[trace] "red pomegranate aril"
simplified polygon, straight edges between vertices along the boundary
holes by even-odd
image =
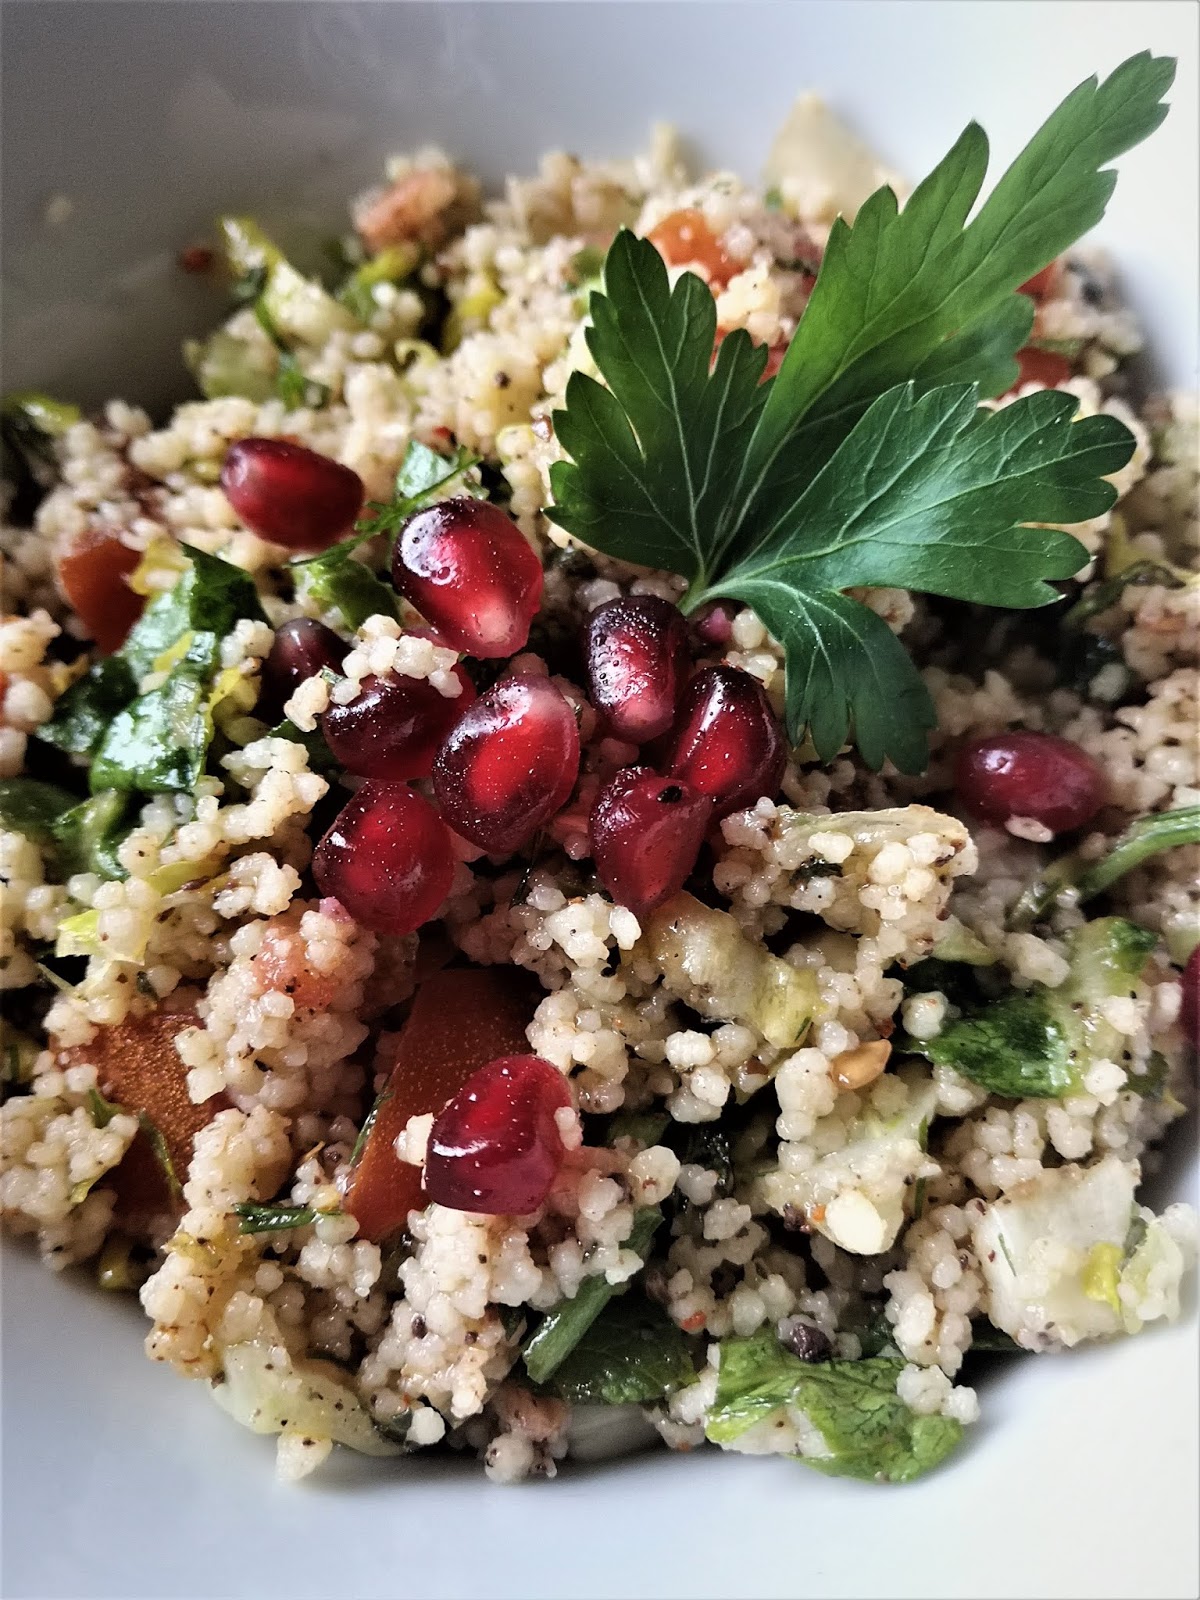
[[[349,646],[331,628],[313,618],[299,617],[288,621],[277,630],[270,650],[263,664],[260,696],[257,714],[263,721],[276,722],[282,716],[284,704],[304,681],[325,669],[339,673]]]
[[[542,597],[543,577],[541,562],[515,524],[503,511],[487,502],[467,497],[456,497],[438,503],[411,516],[403,526],[393,555],[393,580],[398,591],[420,612],[449,645],[479,659],[510,656],[523,648]]]
[[[498,1058],[474,1073],[434,1120],[428,1144],[423,1184],[429,1200],[464,1212],[500,1215],[524,1215],[536,1211],[546,1199],[567,1153],[555,1114],[571,1105],[570,1089],[564,1075],[539,1056],[525,1055]]]
[[[498,681],[468,708],[446,738],[433,763],[433,788],[441,812],[455,832],[493,854],[507,854],[525,844],[569,799],[579,770],[580,744],[575,710],[547,677],[516,675]]]
[[[589,828],[593,856],[600,881],[618,904],[627,906],[640,920],[682,887],[696,861],[713,808],[712,799],[681,778],[660,776],[647,767],[633,767],[617,772],[600,791],[593,806]]]
[[[233,444],[226,454],[220,477],[221,486],[238,517],[258,536],[291,549],[307,551],[322,550],[350,532],[363,506],[364,486],[354,470],[298,444],[280,439],[251,437]]]
[[[1184,967],[1181,978],[1182,994],[1180,1014],[1180,1022],[1185,1036],[1195,1050],[1200,1051],[1200,944],[1191,953]]]
[[[333,897],[362,925],[380,934],[405,935],[416,930],[436,913],[448,894],[454,873],[454,859],[447,829],[426,799],[402,785],[368,780],[346,804],[318,846],[313,859],[313,874],[322,895]]]
[[[428,777],[441,742],[475,698],[475,688],[461,667],[455,671],[463,690],[456,698],[445,697],[429,680],[393,674],[367,677],[362,683],[358,695],[347,704],[332,703],[322,717],[322,731],[332,753],[347,771],[374,779],[401,780]]]
[[[695,789],[712,798],[716,817],[722,817],[778,790],[786,761],[787,747],[783,732],[759,681],[748,673],[723,663],[703,668],[687,685],[663,764],[673,776],[685,778]]]
[[[724,649],[733,641],[732,625],[733,619],[742,608],[734,602],[716,601],[693,617],[692,622],[695,633],[706,646]]]
[[[630,595],[601,605],[588,619],[585,646],[590,699],[616,737],[639,745],[661,735],[671,726],[689,667],[686,623],[677,608],[662,598]]]
[[[1015,817],[1032,819],[1055,833],[1074,830],[1087,824],[1105,804],[1107,788],[1103,772],[1093,758],[1077,744],[1060,736],[1034,731],[1016,730],[970,741],[961,748],[956,762],[955,785],[963,804],[980,819],[1002,826]]]

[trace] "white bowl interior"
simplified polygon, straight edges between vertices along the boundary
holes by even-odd
[[[377,176],[384,153],[436,141],[495,181],[560,145],[587,155],[632,153],[660,117],[679,123],[704,158],[753,174],[796,91],[817,87],[897,167],[919,176],[973,115],[988,128],[999,168],[1070,86],[1145,46],[1181,57],[1172,115],[1150,144],[1130,154],[1100,236],[1116,249],[1130,299],[1147,324],[1159,367],[1174,383],[1194,382],[1197,365],[1197,10],[1185,3],[1019,0],[670,4],[119,4],[6,5],[3,97],[5,386],[37,385],[93,405],[114,393],[158,408],[186,390],[178,340],[210,324],[220,305],[172,265],[178,247],[205,233],[218,210],[252,210],[274,225],[316,220],[341,227],[346,196]],[[1196,1314],[1175,1329],[1063,1358],[1018,1361],[984,1392],[984,1418],[960,1459],[916,1487],[889,1491],[824,1479],[791,1462],[652,1456],[514,1489],[495,1489],[465,1465],[379,1464],[345,1456],[298,1490],[274,1483],[271,1443],[234,1428],[201,1391],[144,1362],[138,1308],[41,1272],[26,1251],[8,1249],[3,1280],[3,1592],[16,1596],[385,1596],[1182,1595],[1196,1592]],[[1170,1190],[1195,1189],[1195,1163],[1174,1159]],[[72,201],[66,222],[44,220],[52,196]]]

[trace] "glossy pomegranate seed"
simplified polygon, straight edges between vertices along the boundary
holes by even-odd
[[[393,556],[393,579],[396,587],[450,645],[480,659],[510,656],[524,647],[542,596],[543,576],[540,561],[513,521],[494,505],[467,497],[455,497],[418,512],[404,524]]]
[[[783,733],[758,680],[739,669],[721,664],[703,668],[687,685],[663,765],[673,775],[687,779],[695,789],[712,797],[717,818],[776,792],[786,763],[787,746]]]
[[[692,625],[699,639],[707,646],[724,649],[733,641],[732,625],[733,619],[742,608],[734,602],[717,601],[695,615]]]
[[[629,908],[640,919],[681,888],[695,863],[714,806],[710,797],[697,791],[684,778],[660,776],[647,767],[633,767],[617,772],[599,792],[588,825],[598,877],[616,902]]]
[[[93,524],[72,538],[57,559],[58,580],[63,593],[102,653],[111,653],[119,648],[144,607],[145,599],[130,588],[127,579],[142,559],[140,552],[125,545],[117,529]]]
[[[356,698],[345,704],[332,703],[322,717],[322,731],[332,753],[346,770],[370,778],[400,780],[428,777],[437,751],[445,737],[475,698],[475,688],[461,667],[455,671],[464,688],[457,698],[444,697],[429,680],[399,675],[366,677]]]
[[[531,1055],[499,1057],[472,1075],[432,1123],[423,1178],[427,1195],[434,1202],[466,1212],[523,1216],[538,1209],[547,1197],[566,1153],[554,1113],[571,1105],[570,1088],[562,1073],[542,1058]]]
[[[1059,273],[1058,260],[1051,262],[1020,286],[1018,291],[1040,302],[1051,297],[1057,287]]]
[[[678,609],[663,598],[629,595],[604,604],[592,613],[587,624],[585,646],[590,699],[616,737],[638,745],[657,737],[671,726],[689,667],[686,625]]]
[[[449,891],[454,872],[454,861],[448,832],[432,806],[418,794],[402,785],[366,781],[342,810],[318,846],[313,859],[313,875],[322,894],[336,898],[359,923],[377,933],[403,935],[413,931],[435,915]]]
[[[1002,825],[1014,817],[1031,818],[1056,833],[1080,828],[1094,817],[1106,801],[1106,782],[1100,766],[1080,746],[1064,738],[1040,732],[1018,730],[968,741],[958,753],[955,775],[956,789],[965,806],[981,819]]]
[[[668,264],[674,266],[702,266],[710,286],[723,289],[740,268],[726,253],[703,213],[695,209],[682,209],[668,215],[650,231],[647,237]]]
[[[580,742],[574,708],[546,677],[518,675],[499,680],[468,709],[446,738],[434,762],[433,785],[439,807],[454,831],[493,854],[509,853],[528,841],[567,801],[574,786],[580,761]]]
[[[350,532],[362,509],[364,491],[361,479],[350,468],[297,444],[280,439],[247,438],[232,445],[225,456],[220,477],[221,486],[238,517],[259,536],[292,549],[308,551],[323,549]]]
[[[271,648],[263,663],[260,696],[257,714],[262,720],[274,723],[282,717],[284,705],[303,681],[325,669],[339,673],[349,646],[331,628],[312,618],[300,617],[283,624],[276,632]]]
[[[1182,995],[1180,1017],[1181,1025],[1185,1035],[1195,1050],[1200,1051],[1200,944],[1191,953],[1181,975]]]

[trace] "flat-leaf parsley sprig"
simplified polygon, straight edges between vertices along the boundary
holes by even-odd
[[[767,354],[740,329],[723,339],[713,362],[717,309],[707,285],[686,271],[673,286],[654,246],[623,229],[607,254],[603,290],[592,293],[587,342],[604,383],[576,371],[553,422],[568,459],[551,467],[551,519],[592,547],[634,563],[669,569],[688,578],[685,613],[718,596],[744,600],[786,649],[788,731],[797,741],[806,729],[823,761],[852,736],[869,765],[921,771],[934,715],[928,692],[904,649],[876,613],[845,593],[852,588],[895,586],[1007,607],[1041,606],[1058,598],[1051,584],[1085,565],[1085,548],[1063,531],[1028,524],[1080,522],[1102,514],[1116,498],[1105,478],[1128,462],[1135,441],[1108,415],[1077,420],[1074,397],[1054,391],[1035,393],[994,412],[979,409],[978,398],[1003,393],[1017,377],[1015,355],[1030,333],[1033,303],[1015,291],[1101,217],[1116,177],[1104,167],[1159,126],[1175,64],[1142,53],[1100,83],[1090,78],[1058,107],[969,222],[987,168],[987,136],[973,123],[902,209],[886,187],[865,202],[854,225],[834,223],[815,288],[776,378],[761,381]]]

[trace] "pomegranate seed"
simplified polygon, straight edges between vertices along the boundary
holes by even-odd
[[[538,1209],[548,1196],[566,1153],[554,1113],[571,1105],[570,1088],[562,1073],[542,1058],[531,1055],[499,1057],[473,1074],[433,1121],[424,1171],[425,1194],[434,1202],[463,1211],[488,1214],[525,1215]]]
[[[632,767],[616,773],[598,793],[590,818],[589,831],[598,877],[616,902],[629,908],[641,919],[682,887],[695,863],[713,807],[712,799],[682,778],[660,776],[646,767]]]
[[[270,650],[263,664],[258,714],[263,721],[276,722],[282,716],[283,706],[303,681],[325,669],[339,673],[349,646],[331,629],[313,618],[299,617],[284,624],[277,630]]]
[[[1072,375],[1071,361],[1061,353],[1028,346],[1017,351],[1018,375],[1017,381],[1007,393],[1011,395],[1027,384],[1037,383],[1047,388],[1053,388],[1067,381]]]
[[[529,840],[568,800],[576,780],[580,758],[580,742],[574,708],[546,677],[515,675],[498,681],[468,709],[446,738],[433,764],[433,788],[442,813],[458,834],[494,854],[510,853]]]
[[[758,680],[744,671],[721,663],[704,668],[687,684],[664,764],[671,775],[686,778],[695,789],[712,797],[717,818],[726,815],[776,791],[785,767],[787,748],[783,733]]]
[[[220,477],[221,486],[238,517],[260,537],[295,550],[318,550],[326,548],[351,530],[362,509],[364,490],[360,477],[348,467],[302,446],[281,439],[247,438],[232,445],[225,456]]]
[[[670,728],[689,667],[686,626],[679,610],[664,599],[652,597],[622,597],[601,606],[591,614],[586,631],[586,652],[590,699],[617,737],[638,745],[659,736]]]
[[[322,731],[333,755],[350,772],[375,779],[402,780],[429,776],[436,753],[442,741],[475,698],[475,688],[461,667],[455,669],[463,690],[457,698],[446,698],[429,680],[392,674],[366,677],[356,698],[345,704],[332,703],[322,717]]]
[[[335,897],[362,925],[380,934],[406,935],[431,919],[446,898],[455,872],[449,833],[431,805],[418,794],[402,785],[367,781],[345,806],[318,846],[313,859],[313,874],[321,894]]]
[[[1078,829],[1092,819],[1107,800],[1104,774],[1092,757],[1074,742],[1046,733],[1018,730],[970,741],[959,751],[955,776],[956,789],[965,806],[982,819],[1001,826],[1014,817],[1031,818],[1056,833]]]
[[[732,621],[742,608],[733,602],[716,601],[693,617],[693,627],[698,637],[705,645],[725,649],[733,640]]]
[[[486,502],[467,497],[454,497],[414,514],[403,526],[393,556],[393,579],[396,587],[451,646],[481,659],[510,656],[523,648],[542,596],[543,576],[539,559],[508,515]]]
[[[1183,970],[1181,981],[1182,995],[1180,1018],[1182,1028],[1186,1037],[1194,1049],[1200,1052],[1200,944],[1191,953]]]

